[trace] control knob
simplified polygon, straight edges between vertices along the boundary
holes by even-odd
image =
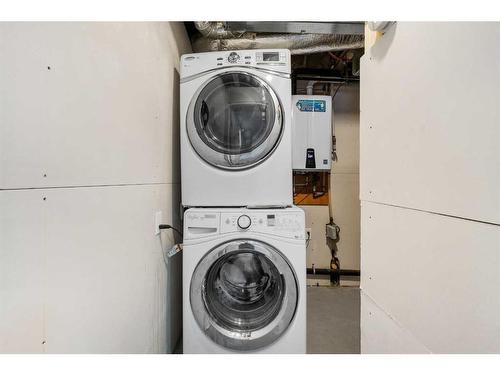
[[[251,224],[251,220],[249,216],[245,215],[242,215],[238,217],[237,222],[238,227],[245,230],[249,228]]]
[[[240,57],[236,52],[231,52],[228,57],[228,62],[231,63],[237,63],[239,61]]]

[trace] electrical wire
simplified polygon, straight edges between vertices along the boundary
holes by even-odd
[[[159,227],[160,230],[169,229],[171,229],[178,233],[181,236],[183,236],[183,233],[176,228],[170,225],[166,224],[160,224]]]
[[[182,237],[183,237],[183,233],[176,228],[168,224],[160,224],[159,226],[159,230],[171,229],[177,233]],[[166,257],[165,250],[163,246],[164,245],[161,245],[161,249],[162,255],[163,260],[166,267],[168,270],[168,265],[169,263]],[[161,242],[161,235],[160,237],[160,244]]]
[[[347,85],[347,81],[343,81],[343,82],[339,84],[337,88],[332,97],[332,108],[333,106],[333,101],[335,97],[342,86],[343,87],[346,83]]]

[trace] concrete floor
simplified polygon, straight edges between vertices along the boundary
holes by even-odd
[[[307,288],[307,353],[340,353],[344,354],[351,353],[360,353],[360,290],[356,287],[320,287],[311,286]]]

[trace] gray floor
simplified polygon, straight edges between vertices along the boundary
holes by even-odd
[[[360,297],[359,288],[355,287],[318,287],[312,286],[307,288],[307,349],[308,353],[360,353]]]

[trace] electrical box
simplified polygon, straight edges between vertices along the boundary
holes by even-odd
[[[329,171],[331,167],[332,153],[332,103],[331,96],[307,95],[294,95],[292,98],[292,140],[293,170],[300,171]]]

